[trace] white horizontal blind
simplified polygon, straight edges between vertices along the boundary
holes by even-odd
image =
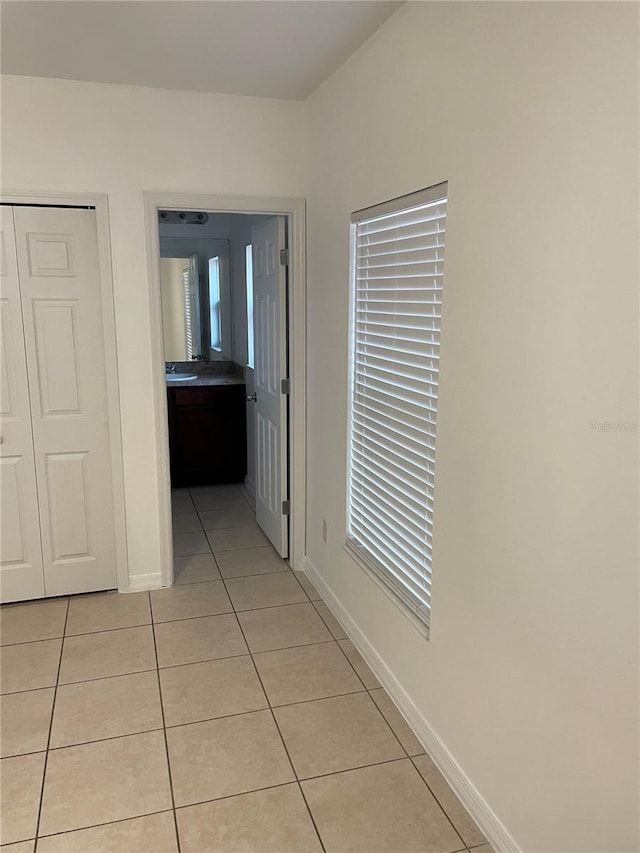
[[[193,359],[194,353],[193,328],[193,322],[192,301],[193,297],[192,288],[192,280],[190,268],[185,268],[183,272],[184,308],[185,328],[186,354],[187,361]]]
[[[351,388],[347,547],[423,622],[429,625],[432,558],[433,512],[440,334],[447,193],[446,183],[427,190],[353,215],[352,236]]]

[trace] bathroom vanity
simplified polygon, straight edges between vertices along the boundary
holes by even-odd
[[[202,374],[187,380],[167,376],[168,419],[171,475],[172,486],[177,487],[223,483],[242,482],[246,475],[247,464],[246,447],[246,387],[244,378],[233,374]]]

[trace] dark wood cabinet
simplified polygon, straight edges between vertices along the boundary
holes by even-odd
[[[223,483],[242,482],[246,475],[246,386],[242,384],[231,385],[167,388],[168,404],[171,481],[174,487]]]

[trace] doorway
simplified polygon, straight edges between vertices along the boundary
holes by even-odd
[[[162,581],[169,586],[175,570],[204,566],[212,550],[256,549],[267,560],[267,546],[301,570],[304,553],[304,466],[301,462],[304,430],[304,330],[291,321],[304,313],[302,203],[280,200],[258,206],[253,199],[235,199],[220,206],[213,198],[147,195],[149,250],[154,252],[150,295],[155,317],[153,334],[160,384],[156,410],[164,416],[157,430],[160,470],[164,475],[159,502],[166,506],[167,532]],[[182,305],[182,317],[173,320],[172,359],[167,358],[167,274],[173,263],[173,305]],[[180,330],[184,349],[175,350]]]

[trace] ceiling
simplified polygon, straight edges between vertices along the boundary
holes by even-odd
[[[290,99],[305,99],[392,15],[402,3],[370,0],[180,0],[2,0],[0,9],[2,73],[10,74]]]

